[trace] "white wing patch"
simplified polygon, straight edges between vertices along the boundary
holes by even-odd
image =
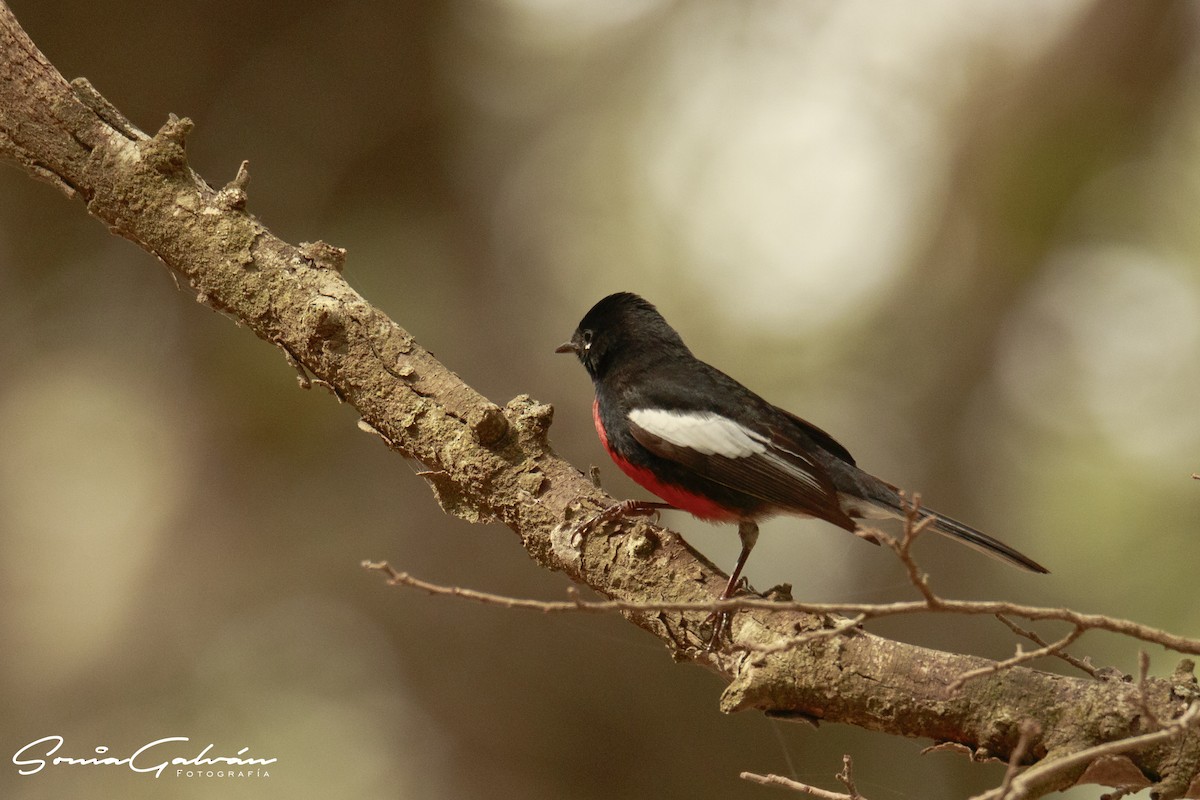
[[[812,463],[809,458],[789,450],[779,450],[765,437],[728,418],[712,412],[689,412],[658,409],[635,409],[627,415],[630,422],[651,435],[677,447],[685,448],[704,455],[714,455],[732,459],[760,456],[773,467],[822,492],[821,483],[804,467],[782,456],[783,452],[806,464]]]
[[[650,434],[678,447],[683,447],[707,455],[717,455],[729,458],[741,458],[766,452],[767,448],[764,438],[732,420],[711,412],[683,412],[658,409],[635,409],[629,413],[630,421]]]

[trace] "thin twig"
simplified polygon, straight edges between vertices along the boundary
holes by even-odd
[[[963,673],[947,686],[947,692],[956,693],[967,681],[1001,671],[1045,656],[1057,654],[1062,648],[1068,646],[1080,637],[1084,632],[1083,628],[1076,626],[1065,636],[1052,644],[1048,644],[1036,650],[1025,652],[1018,643],[1016,655],[1004,660],[993,662],[987,666]]]
[[[1200,640],[1175,635],[1131,621],[1102,615],[1081,613],[1069,609],[1031,606],[999,601],[972,601],[940,599],[937,608],[931,609],[925,600],[878,604],[862,603],[810,603],[741,596],[722,600],[695,602],[635,602],[619,600],[590,601],[579,599],[564,601],[542,601],[515,598],[430,583],[396,571],[386,562],[365,561],[363,567],[384,573],[391,585],[409,587],[437,595],[458,597],[479,603],[551,613],[671,612],[676,613],[753,610],[781,613],[840,614],[862,615],[864,620],[935,612],[965,615],[1003,615],[1037,621],[1049,620],[1060,621],[1088,630],[1102,630],[1162,646],[1180,653],[1200,655]]]
[[[843,770],[834,776],[846,787],[850,797],[854,800],[863,800],[862,795],[858,792],[853,775],[853,766],[852,757],[848,754],[843,754]]]
[[[1043,648],[1049,645],[1042,637],[1032,630],[1026,629],[1018,625],[1003,614],[998,614],[996,618],[1018,635],[1023,636]],[[1087,659],[1080,659],[1064,651],[1057,651],[1052,654],[1084,672],[1094,678],[1099,679],[1100,675],[1099,671]]]
[[[1150,730],[1158,730],[1164,727],[1150,706],[1148,681],[1149,677],[1150,657],[1145,651],[1139,651],[1138,695],[1138,707]]]
[[[853,764],[851,756],[847,754],[843,756],[843,769],[834,777],[846,787],[848,793],[841,793],[829,791],[774,774],[763,775],[749,772],[740,772],[740,778],[763,785],[774,785],[779,786],[825,800],[866,800],[857,790],[853,776]]]
[[[911,549],[916,540],[934,521],[932,517],[922,517],[920,511],[920,494],[914,494],[910,502],[902,491],[901,494],[905,516],[902,538],[898,541],[893,537],[878,531],[872,531],[879,540],[895,553],[904,566],[910,581],[924,598],[928,607],[932,609],[939,608],[942,601],[933,591],[929,584],[928,574],[923,572],[912,555]]]
[[[1011,753],[1003,780],[998,790],[1000,800],[1008,800],[1010,792],[1020,769],[1020,764],[1028,751],[1033,738],[1041,733],[1041,726],[1036,720],[1028,719],[1022,721],[1019,728],[1019,738]]]
[[[782,776],[771,774],[766,775],[748,772],[741,772],[740,778],[762,785],[778,786],[824,800],[866,800],[860,795],[856,796],[842,793],[829,791],[793,780]]]

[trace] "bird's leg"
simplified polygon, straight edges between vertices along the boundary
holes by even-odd
[[[758,539],[759,533],[758,524],[752,520],[742,520],[739,524],[738,532],[742,547],[739,556],[720,599],[729,599],[735,594],[738,580],[749,556]]]
[[[731,598],[736,594],[738,584],[742,571],[749,556],[758,539],[759,529],[758,524],[752,520],[744,519],[739,522],[738,534],[742,545],[741,551],[734,568],[730,575],[726,586],[719,599],[724,600]],[[732,612],[716,612],[708,618],[713,621],[714,627],[712,637],[709,643],[710,649],[715,649],[716,644],[732,618]]]

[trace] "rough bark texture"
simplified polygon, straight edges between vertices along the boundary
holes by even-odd
[[[278,239],[245,209],[246,172],[216,191],[188,167],[184,144],[192,123],[172,117],[152,138],[135,129],[84,81],[69,83],[47,62],[0,1],[0,155],[84,202],[88,212],[159,259],[196,291],[198,300],[225,313],[280,349],[296,368],[353,406],[392,449],[425,465],[424,475],[444,509],[467,520],[499,519],[516,532],[533,559],[609,597],[634,601],[706,601],[718,595],[725,577],[672,532],[642,521],[610,525],[606,531],[580,537],[570,523],[612,502],[572,466],[556,456],[546,440],[553,409],[522,396],[501,409],[474,391],[346,283],[339,272],[345,252],[321,243],[296,246]],[[1015,667],[973,680],[951,695],[945,689],[957,676],[990,662],[978,658],[924,649],[857,631],[815,640],[784,652],[751,654],[730,647],[714,653],[686,645],[685,631],[698,629],[705,614],[630,611],[630,620],[664,641],[678,658],[700,662],[729,680],[720,705],[727,712],[752,708],[779,715],[838,721],[888,733],[958,743],[978,753],[1007,760],[1018,740],[1021,720],[1036,719],[1042,730],[1030,744],[1028,761],[1052,758],[1147,731],[1138,686],[1126,682],[1068,678]],[[1183,797],[1200,763],[1200,734],[1193,728],[1180,737],[1128,755],[1163,798]],[[736,615],[732,635],[737,643],[772,643],[800,631],[827,628],[836,621],[818,616],[750,610]],[[1171,720],[1183,711],[1191,684],[1183,675],[1179,681],[1150,680],[1148,703],[1160,720]],[[1067,786],[1083,772],[1082,765],[1038,791]]]

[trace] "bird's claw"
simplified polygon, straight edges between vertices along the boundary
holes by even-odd
[[[628,499],[614,503],[581,522],[577,527],[579,532],[587,531],[602,523],[611,523],[625,517],[651,517],[657,524],[661,510],[673,508],[669,504],[657,502]]]

